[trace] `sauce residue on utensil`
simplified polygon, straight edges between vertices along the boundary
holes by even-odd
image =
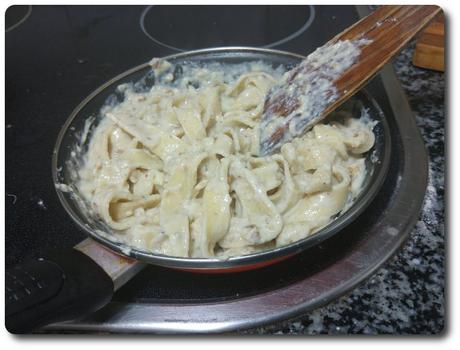
[[[260,124],[260,155],[266,155],[274,151],[287,141],[301,135],[309,125],[314,124],[331,103],[337,100],[339,96],[334,83],[340,76],[356,62],[361,52],[360,46],[370,43],[366,38],[358,40],[345,40],[323,46],[314,51],[296,68],[286,73],[280,83],[274,86],[267,96],[262,120]]]

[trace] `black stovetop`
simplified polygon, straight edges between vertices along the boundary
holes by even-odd
[[[156,56],[163,56],[185,50],[216,46],[264,46],[306,55],[359,18],[353,6],[156,6],[150,7],[126,6],[33,6],[30,15],[21,23],[6,33],[6,132],[6,267],[10,266],[40,252],[72,246],[85,238],[61,206],[56,195],[51,175],[51,155],[58,132],[74,107],[101,84],[129,68],[145,62]],[[274,288],[299,278],[308,269],[309,273],[322,266],[312,261],[314,256],[304,255],[276,266],[257,271],[220,276],[198,275],[149,266],[116,294],[115,300],[140,301],[146,298],[190,300],[233,297]],[[381,106],[386,109],[385,93],[375,79],[368,88],[374,89],[374,96],[382,96]],[[352,242],[353,226],[349,234],[338,238],[343,244]],[[14,8],[9,23],[19,20],[21,11]]]

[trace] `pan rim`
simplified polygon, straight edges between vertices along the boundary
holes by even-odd
[[[287,245],[264,251],[256,252],[251,254],[224,258],[203,258],[179,257],[164,255],[143,251],[100,235],[81,220],[69,204],[63,192],[55,186],[55,190],[62,205],[67,213],[78,226],[93,239],[117,253],[151,264],[169,267],[200,270],[219,269],[229,269],[259,264],[283,257],[288,257],[312,247],[333,236],[338,233],[352,222],[368,207],[383,185],[389,166],[391,151],[391,138],[388,124],[381,108],[368,92],[363,89],[359,93],[363,94],[372,105],[379,116],[379,121],[382,125],[384,141],[380,170],[368,187],[345,213],[341,215],[323,228],[312,235]],[[52,175],[54,184],[59,183],[58,172],[58,158],[62,142],[71,124],[85,106],[97,95],[116,82],[149,66],[147,62],[142,64],[131,68],[109,80],[97,88],[75,107],[61,128],[54,147],[52,157]],[[272,54],[291,57],[302,60],[305,56],[285,51],[263,48],[234,46],[228,47],[208,48],[178,53],[163,57],[163,59],[172,60],[203,54],[222,53],[237,53],[235,52]]]

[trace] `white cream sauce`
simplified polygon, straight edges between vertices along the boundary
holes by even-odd
[[[131,84],[119,88],[124,93],[124,102],[103,107],[104,118],[90,136],[90,143],[82,167],[78,169],[77,190],[95,213],[112,231],[105,234],[136,249],[174,256],[207,257],[240,255],[284,245],[311,235],[326,225],[360,193],[366,171],[364,163],[365,154],[374,144],[373,126],[354,118],[347,118],[341,123],[319,124],[303,136],[285,144],[277,155],[259,157],[259,126],[267,92],[282,78],[283,68],[274,69],[260,62],[228,66],[213,64],[203,67],[184,64],[181,76],[175,79],[173,69],[168,62],[153,60],[152,66],[157,76],[157,83],[147,91],[136,92]],[[69,190],[67,185],[59,184],[63,191]]]
[[[307,126],[314,122],[339,96],[337,89],[334,83],[337,78],[355,63],[361,52],[360,47],[369,43],[367,39],[353,40],[346,40],[323,46],[317,49],[312,53],[295,69],[285,74],[282,80],[269,91],[269,101],[275,101],[272,105],[268,107],[260,124],[261,134],[261,154],[268,154],[287,141],[302,134]],[[274,133],[281,129],[285,130],[281,138],[273,138]],[[286,115],[284,111],[276,110],[280,104],[290,110]]]

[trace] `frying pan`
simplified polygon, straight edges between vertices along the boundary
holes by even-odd
[[[367,175],[364,181],[362,192],[348,209],[315,234],[283,247],[225,259],[213,258],[186,258],[161,255],[128,246],[111,234],[111,230],[95,215],[78,195],[78,190],[73,186],[79,178],[76,170],[81,164],[93,131],[101,119],[100,108],[107,103],[119,103],[124,97],[117,92],[117,86],[123,83],[133,83],[136,89],[148,89],[156,82],[149,65],[145,63],[123,73],[104,84],[81,102],[71,114],[60,131],[52,157],[52,173],[59,200],[73,221],[90,237],[74,247],[29,260],[8,270],[6,274],[6,328],[13,333],[26,333],[47,324],[79,317],[95,311],[109,302],[114,292],[124,284],[147,264],[157,265],[194,272],[209,273],[237,272],[258,268],[279,262],[322,242],[337,233],[356,218],[371,202],[383,183],[389,164],[391,149],[391,143],[388,125],[381,110],[373,98],[363,89],[332,113],[331,118],[346,114],[359,115],[366,112],[370,119],[378,122],[374,128],[376,139],[374,147],[366,156]],[[164,57],[176,66],[186,63],[208,64],[216,62],[227,65],[258,61],[277,67],[281,65],[289,69],[299,63],[304,57],[296,54],[276,50],[239,47],[228,47],[198,50]]]

